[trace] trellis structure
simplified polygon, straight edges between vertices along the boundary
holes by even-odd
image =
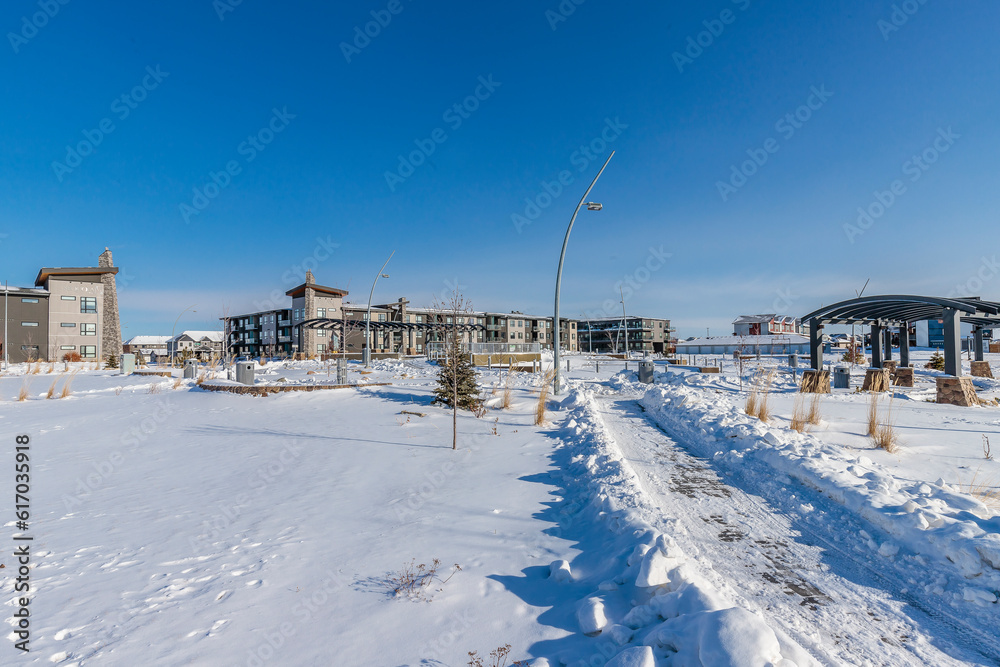
[[[811,367],[818,371],[823,369],[823,329],[825,325],[866,325],[871,327],[872,367],[879,368],[884,360],[892,360],[891,336],[893,327],[899,330],[900,352],[900,366],[910,366],[908,330],[910,323],[938,318],[944,323],[944,339],[945,373],[952,376],[961,376],[961,324],[965,322],[973,326],[975,357],[977,361],[984,361],[984,329],[1000,327],[1000,303],[985,301],[978,297],[946,298],[906,295],[885,295],[855,298],[822,307],[802,317],[802,321],[809,324]]]

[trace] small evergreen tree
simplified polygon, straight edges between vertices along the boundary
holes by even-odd
[[[438,384],[435,390],[435,402],[450,407],[454,407],[454,399],[457,394],[457,404],[460,409],[473,410],[478,407],[480,392],[474,367],[468,355],[462,353],[457,349],[453,347],[442,362],[438,377]]]
[[[942,371],[945,369],[945,360],[943,356],[937,351],[935,351],[928,362],[925,367],[929,369],[937,370]]]
[[[118,356],[112,353],[107,355],[106,365],[105,369],[119,369]]]

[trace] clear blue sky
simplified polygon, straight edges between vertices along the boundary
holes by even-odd
[[[365,301],[374,275],[391,250],[396,252],[375,299],[428,303],[456,280],[476,308],[549,313],[559,247],[571,212],[608,151],[618,151],[591,197],[606,208],[579,216],[564,273],[563,314],[574,317],[620,299],[617,284],[629,275],[638,288],[625,295],[629,312],[672,318],[682,335],[726,333],[735,315],[775,310],[796,315],[851,295],[870,277],[868,293],[969,291],[1000,298],[1000,268],[991,264],[998,247],[1000,119],[1000,6],[990,1],[905,3],[879,2],[584,2],[558,23],[559,2],[431,3],[414,0],[326,3],[245,1],[223,12],[234,0],[159,3],[51,2],[52,17],[35,16],[47,2],[10,0],[0,7],[0,86],[0,226],[5,280],[30,285],[39,267],[93,264],[106,245],[119,264],[124,335],[167,333],[181,309],[198,304],[181,322],[185,328],[214,328],[225,304],[238,311],[294,285],[293,268],[315,254],[318,237],[340,245],[314,269],[319,282],[349,289],[353,299]],[[565,170],[569,185],[519,230],[513,220]],[[897,195],[870,227],[845,230],[897,180]],[[343,54],[375,11],[388,24],[362,48]],[[417,140],[435,150],[410,176],[398,158],[418,149]],[[89,156],[67,156],[67,148],[95,138],[102,124],[113,127]],[[729,178],[751,155],[768,160],[744,181]],[[273,122],[278,131],[260,151],[246,141]],[[209,200],[196,200],[213,173],[227,184]],[[645,274],[651,247],[672,255],[658,270]],[[479,92],[473,111],[445,112]],[[603,151],[592,159],[576,151],[592,142]],[[208,204],[186,220],[180,205]],[[934,164],[907,162],[928,150]],[[778,122],[797,111],[805,121]],[[220,177],[230,161],[237,175]]]

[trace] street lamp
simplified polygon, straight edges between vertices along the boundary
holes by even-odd
[[[183,314],[188,311],[197,312],[196,310],[193,310],[197,304],[195,304],[183,310],[178,316],[173,326],[171,339],[172,343],[171,352],[171,368],[175,367],[174,366],[174,360],[177,342],[174,338],[177,323]]]
[[[568,226],[562,247],[558,264],[555,288],[554,319],[554,370],[553,393],[558,394],[561,389],[560,356],[560,320],[559,313],[562,270],[567,246],[571,231],[579,210],[583,207],[590,192],[616,152],[612,151],[608,158],[584,194],[575,210]],[[603,208],[602,204],[594,202],[586,202],[587,209],[591,211],[599,211]]]
[[[370,328],[371,304],[374,290],[379,278],[389,278],[388,274],[382,273],[394,254],[393,250],[389,257],[384,263],[374,281],[371,289],[367,307],[365,327],[365,338],[363,350],[363,363],[367,369],[370,365],[370,359],[371,355],[370,346]]]

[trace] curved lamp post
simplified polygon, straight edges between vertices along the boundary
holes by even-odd
[[[175,333],[176,327],[179,320],[184,313],[188,311],[196,312],[198,311],[193,310],[197,304],[193,304],[195,305],[190,306],[181,312],[176,319],[172,329],[172,334],[171,338],[173,344],[171,348],[171,368],[175,367],[174,366],[174,361],[177,344],[177,340],[173,340]]]
[[[560,353],[560,317],[559,313],[560,301],[561,277],[567,245],[577,215],[585,203],[589,211],[600,211],[603,204],[585,201],[592,189],[614,155],[616,151],[612,151],[608,158],[584,194],[574,212],[566,232],[560,255],[557,272],[555,290],[554,317],[554,370],[553,393],[558,394],[561,390]]]
[[[363,351],[364,365],[367,369],[370,365],[371,352],[370,349],[370,326],[371,304],[374,290],[379,278],[389,278],[388,274],[382,273],[394,254],[393,250],[389,257],[384,263],[374,281],[371,289],[366,313],[365,332],[365,339]]]

